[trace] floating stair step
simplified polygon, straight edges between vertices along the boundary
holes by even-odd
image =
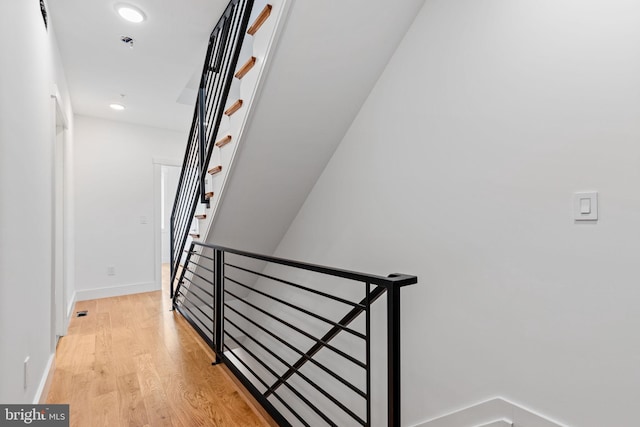
[[[216,146],[220,148],[229,143],[232,139],[231,135],[226,135],[226,136],[222,138],[215,143]]]
[[[205,195],[205,199],[208,200],[209,200],[214,196],[214,192],[207,192]]]
[[[253,36],[259,29],[269,17],[272,9],[272,5],[267,4],[247,31],[248,34]]]
[[[210,175],[214,175],[222,171],[222,167],[223,166],[219,165],[208,170],[208,172]]]
[[[196,239],[200,238],[200,235],[196,233],[191,233],[189,234],[192,238],[196,238]]]
[[[236,78],[241,79],[252,69],[256,62],[256,58],[257,57],[253,56],[236,72],[235,76]]]
[[[241,99],[239,99],[229,107],[224,113],[225,115],[230,116],[234,114],[236,112],[241,108],[243,104],[243,100]]]
[[[198,219],[206,219],[206,214],[199,214],[195,215],[195,218]]]

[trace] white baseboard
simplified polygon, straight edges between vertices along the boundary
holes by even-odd
[[[523,427],[566,427],[566,425],[560,423],[513,402],[507,400],[501,397],[495,397],[490,399],[414,425],[414,427],[508,427],[512,426]]]
[[[481,425],[483,426],[476,426],[479,427],[514,427],[514,425],[512,421],[507,419],[499,419],[501,420],[497,420]]]
[[[97,288],[86,290],[76,290],[75,295],[76,301],[83,301],[87,300],[112,297],[140,293],[156,291],[161,289],[156,282],[149,282],[147,283],[133,284],[108,287]]]
[[[52,354],[49,359],[46,367],[40,382],[33,401],[33,404],[41,404],[45,403],[50,390],[51,384],[55,370],[55,354]]]

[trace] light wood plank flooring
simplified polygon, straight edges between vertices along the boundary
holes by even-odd
[[[77,302],[74,312],[88,309],[88,317],[73,317],[69,326],[68,334],[60,340],[56,355],[56,367],[47,403],[69,403],[71,426],[93,427],[102,426],[116,427],[169,426],[191,427],[198,426],[267,426],[271,423],[258,414],[220,366],[210,366],[214,356],[179,314],[171,311],[167,292],[158,291],[133,295]],[[163,268],[163,278],[168,277],[168,265]],[[165,279],[163,285],[166,289],[169,280]]]

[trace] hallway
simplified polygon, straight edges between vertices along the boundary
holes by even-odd
[[[221,366],[211,366],[212,353],[179,314],[170,311],[170,302],[168,298],[168,265],[163,265],[163,291],[77,302],[74,311],[88,310],[87,317],[73,317],[66,336],[59,341],[56,356],[56,369],[46,403],[70,403],[71,426],[154,426],[265,426],[269,425],[247,402]]]

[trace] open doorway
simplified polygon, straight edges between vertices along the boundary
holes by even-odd
[[[170,231],[171,215],[181,171],[181,162],[165,159],[153,159],[154,167],[154,171],[155,225],[155,245],[156,273],[155,278],[157,289],[160,290],[168,286],[169,281],[170,247]]]
[[[161,165],[161,214],[161,250],[162,264],[170,263],[170,227],[171,215],[180,175],[181,168],[177,166],[165,165]]]

